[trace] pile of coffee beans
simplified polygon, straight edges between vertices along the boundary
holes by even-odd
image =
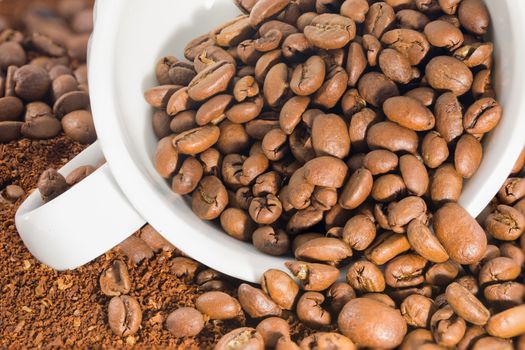
[[[35,6],[25,14],[23,21],[25,29],[23,33],[8,26],[7,20],[0,20],[0,143],[5,143],[24,137],[32,139],[51,139],[62,132],[80,143],[92,143],[97,139],[91,114],[89,101],[86,63],[87,42],[93,26],[92,19],[92,10],[86,1],[64,1],[60,2],[59,12],[53,12],[49,8]]]
[[[333,348],[348,349],[357,347],[418,349],[425,346],[441,348],[513,348],[511,339],[525,334],[525,286],[519,281],[525,260],[524,245],[525,216],[522,210],[525,187],[523,178],[510,178],[497,196],[500,202],[482,226],[458,204],[464,180],[475,175],[483,156],[482,138],[496,127],[503,114],[491,85],[493,43],[483,40],[490,26],[490,15],[482,0],[388,0],[384,2],[361,0],[237,0],[237,4],[244,14],[191,41],[185,48],[186,62],[171,56],[161,58],[155,69],[159,85],[145,92],[145,100],[156,109],[151,121],[159,141],[154,161],[159,174],[168,180],[174,193],[191,196],[192,209],[201,219],[218,221],[226,233],[240,240],[251,241],[259,251],[274,255],[293,254],[297,260],[285,264],[296,280],[281,271],[269,270],[261,278],[261,289],[242,283],[235,298],[217,290],[199,296],[194,309],[180,309],[166,325],[177,336],[194,335],[202,326],[202,314],[215,321],[248,315],[250,319],[263,320],[257,328],[240,328],[222,337],[215,349],[297,348],[280,318],[293,309],[301,321],[311,328],[330,331],[335,323],[339,332],[318,333],[301,341],[301,348],[321,348],[326,344],[338,344]],[[337,282],[345,266],[346,282]],[[523,168],[523,156],[515,168],[517,173]]]

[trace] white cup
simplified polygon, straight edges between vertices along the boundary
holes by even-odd
[[[241,242],[225,234],[216,226],[200,220],[193,214],[186,198],[173,194],[168,185],[155,171],[152,160],[157,141],[151,127],[151,110],[144,101],[142,92],[155,85],[154,68],[158,58],[170,54],[182,58],[184,45],[191,39],[208,31],[239,13],[232,0],[197,0],[189,1],[167,0],[106,0],[97,2],[95,11],[96,19],[89,54],[89,74],[91,102],[99,141],[60,170],[65,175],[78,165],[95,164],[102,158],[102,150],[108,162],[89,177],[59,197],[44,206],[36,190],[20,208],[16,216],[17,228],[28,249],[42,262],[58,270],[75,268],[90,261],[122,241],[147,221],[172,243],[193,258],[224,273],[247,281],[256,282],[264,271],[270,268],[283,269],[284,258],[271,257],[258,251],[249,243]],[[525,30],[525,2],[521,0],[486,0],[493,21],[496,64],[495,85],[499,100],[504,107],[504,116],[500,125],[484,141],[485,157],[477,174],[466,183],[460,203],[474,216],[478,215],[490,201],[505,180],[525,142],[525,49],[522,42],[522,34]]]

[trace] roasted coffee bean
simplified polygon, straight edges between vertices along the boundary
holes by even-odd
[[[514,349],[511,341],[509,340],[496,337],[482,337],[473,344],[475,345],[471,348],[474,350],[497,349],[508,350]]]
[[[356,345],[352,341],[346,337],[340,334],[333,332],[318,332],[320,333],[315,333],[303,339],[300,344],[301,349],[327,349],[331,347],[338,349],[344,349],[353,350],[357,349]]]
[[[486,327],[488,333],[494,336],[505,338],[510,338],[521,335],[525,332],[525,305],[521,305],[506,310],[497,314],[493,315],[489,320]]]
[[[443,47],[448,49],[452,51],[460,47],[464,40],[461,30],[448,22],[440,20],[436,20],[429,23],[425,26],[424,32],[430,44],[436,47]]]
[[[354,215],[351,219],[347,221],[344,227],[343,234],[343,240],[353,249],[360,251],[362,251],[369,247],[371,243],[372,243],[376,236],[376,228],[374,223],[371,218],[365,215]]]
[[[446,290],[446,296],[448,304],[451,306],[455,313],[467,321],[476,325],[485,325],[491,315],[488,309],[472,294],[464,287],[457,283],[451,283]]]
[[[349,129],[349,133],[351,145],[354,149],[363,150],[367,148],[366,137],[368,130],[372,125],[378,121],[378,116],[373,110],[368,108],[365,108],[360,111],[352,115],[350,121]]]
[[[426,266],[427,260],[416,254],[405,254],[397,257],[390,261],[386,266],[384,274],[385,274],[385,280],[387,285],[394,288],[399,288],[415,286],[424,282],[423,270]]]
[[[70,186],[76,185],[91,174],[96,170],[94,166],[89,165],[85,165],[87,166],[81,166],[76,168],[67,175],[66,179],[66,183]]]
[[[412,220],[408,226],[407,231],[407,237],[411,247],[413,249],[420,255],[430,261],[437,263],[442,263],[448,260],[449,256],[437,238],[427,225],[418,220]]]
[[[450,284],[457,277],[460,272],[460,266],[455,262],[450,260],[443,263],[438,263],[433,265],[429,268],[425,274],[425,281],[430,285],[441,286],[445,286]]]
[[[19,98],[11,96],[8,96],[0,98],[0,122],[11,121],[15,121],[19,120],[21,115],[24,110],[24,106],[22,102]]]
[[[379,2],[371,5],[365,19],[364,26],[364,30],[365,34],[373,34],[377,39],[381,38],[382,34],[392,26],[396,18],[394,10],[390,5],[385,2]]]
[[[178,152],[173,146],[172,142],[174,137],[168,136],[159,141],[157,145],[154,163],[157,171],[163,178],[168,178],[174,173],[178,166]]]
[[[307,292],[302,295],[297,304],[296,312],[298,317],[300,321],[309,327],[314,328],[320,328],[329,325],[331,322],[331,317],[330,313],[325,310],[321,306],[325,300],[325,298],[323,294],[316,292]]]
[[[436,129],[443,138],[448,142],[450,142],[462,134],[464,129],[463,126],[463,109],[456,96],[452,93],[445,93],[437,99],[435,106]]]
[[[334,238],[317,238],[304,243],[296,248],[294,252],[296,258],[300,260],[305,260],[322,262],[336,264],[352,255],[352,249],[341,240]]]
[[[37,187],[44,202],[48,202],[54,199],[59,196],[68,189],[68,186],[65,178],[59,173],[54,169],[48,169],[42,173],[37,183]]]
[[[395,83],[383,74],[375,72],[365,73],[359,80],[358,85],[359,94],[365,99],[363,100],[375,107],[381,107],[385,101],[391,97],[398,96],[399,94],[399,90]]]
[[[393,259],[393,258],[406,251],[410,250],[410,245],[406,237],[402,234],[390,233],[387,232],[382,234],[375,240],[373,244],[366,249],[365,254],[366,258],[370,261],[377,265],[382,265]]]
[[[362,298],[365,298],[373,300],[378,301],[394,309],[396,308],[396,304],[394,300],[384,293],[367,293],[362,295]]]
[[[150,259],[153,255],[153,250],[147,245],[145,241],[136,236],[132,235],[118,245],[119,249],[134,263],[137,264],[146,259]]]
[[[18,43],[10,41],[11,42],[3,42],[0,46],[0,68],[4,71],[10,66],[15,66],[20,67],[24,65],[27,61],[27,57],[25,52],[22,46]]]
[[[502,108],[500,104],[492,98],[483,98],[476,101],[469,107],[465,113],[463,123],[465,130],[470,134],[477,135],[487,133],[497,126],[502,116]]]
[[[181,86],[177,85],[161,85],[155,87],[148,90],[144,93],[144,98],[152,107],[160,109],[164,109],[166,108],[171,97],[174,93],[182,88]]]
[[[383,105],[383,110],[388,119],[399,124],[400,125],[415,131],[423,131],[433,129],[435,124],[435,119],[431,111],[420,102],[414,98],[402,96],[396,96],[398,97],[393,97],[386,100]]]
[[[427,211],[427,207],[425,201],[419,197],[413,196],[409,196],[402,199],[398,202],[393,202],[388,205],[388,222],[394,232],[401,233],[405,233],[407,229],[407,226],[411,221],[416,220],[426,222],[428,218]]]
[[[260,322],[257,326],[256,331],[260,334],[264,341],[265,346],[271,347],[275,347],[280,337],[290,338],[290,327],[287,321],[277,317],[269,317]]]
[[[279,122],[282,130],[286,135],[290,135],[294,130],[296,126],[300,123],[302,115],[306,110],[310,102],[310,98],[302,96],[295,96],[288,100],[283,106],[280,113]]]
[[[401,156],[399,160],[399,168],[403,181],[405,184],[408,191],[413,194],[417,196],[421,196],[425,194],[429,186],[430,181],[429,177],[428,172],[423,163],[418,157],[409,154]]]
[[[221,92],[225,91],[236,70],[234,65],[227,61],[220,61],[205,69],[195,76],[188,86],[187,92],[190,98],[195,101],[203,101]]]
[[[381,38],[381,42],[385,45],[398,51],[402,54],[407,57],[412,65],[418,65],[427,55],[430,49],[430,45],[424,34],[412,29],[395,29],[385,33]]]
[[[261,290],[253,287],[247,284],[243,283],[238,288],[238,295],[239,301],[243,309],[253,318],[257,318],[271,316],[280,316],[282,311],[278,305],[274,302]]]
[[[131,285],[127,267],[126,267],[125,263],[120,260],[114,260],[108,268],[101,273],[99,280],[100,286],[102,293],[108,296],[117,296],[123,294],[127,294],[130,290]]]
[[[25,137],[36,139],[49,139],[54,137],[58,135],[62,130],[62,126],[59,120],[53,117],[43,116],[24,123],[21,128],[21,134]],[[76,137],[72,136],[70,129],[68,136],[69,136],[76,140]]]
[[[313,185],[318,186],[334,188],[339,188],[343,186],[343,183],[347,173],[347,167],[345,163],[339,159],[329,156],[320,156],[306,163],[304,167],[304,177],[307,182]]]
[[[135,334],[138,330],[142,321],[142,313],[140,305],[134,297],[125,295],[121,296],[116,296],[112,298],[108,306],[108,322],[111,329],[116,335],[126,337]]]
[[[479,272],[478,278],[481,285],[498,282],[511,281],[517,278],[521,272],[521,268],[515,261],[510,258],[506,257],[496,257],[486,262],[481,268]]]
[[[279,105],[283,102],[284,97],[288,94],[288,90],[289,84],[288,85],[289,74],[288,67],[283,63],[279,63],[270,68],[264,80],[264,84],[263,89],[264,96],[267,102],[271,107],[275,107]]]
[[[517,210],[507,205],[498,205],[495,211],[494,211],[485,219],[485,226],[488,232],[495,238],[500,240],[511,241],[519,238],[525,230],[525,216]]]
[[[430,324],[430,319],[435,311],[435,307],[434,303],[431,299],[421,295],[416,294],[412,294],[405,299],[400,306],[400,310],[402,315],[406,321],[408,325],[415,327],[427,328]]]
[[[172,251],[176,248],[162,236],[161,236],[159,232],[154,229],[151,225],[147,224],[147,225],[140,229],[140,237],[152,250],[156,252],[161,251]]]
[[[203,168],[200,162],[196,158],[190,157],[185,159],[177,173],[172,180],[172,189],[175,193],[182,194],[187,194],[192,192],[197,186],[203,175]]]
[[[382,50],[379,56],[379,65],[383,73],[389,78],[394,81],[398,83],[407,84],[411,81],[416,78],[420,75],[418,70],[412,67],[410,62],[408,58],[396,50],[388,48],[383,50]]]
[[[249,213],[251,217],[256,223],[264,225],[268,225],[273,223],[281,216],[282,210],[282,204],[276,196],[272,194],[268,194],[263,197],[255,197],[251,202],[249,208]]]
[[[409,29],[417,31],[422,31],[426,25],[430,22],[429,18],[424,14],[418,11],[411,9],[404,9],[397,12],[396,15],[397,20],[399,23],[400,28],[405,29]]]
[[[314,120],[311,133],[312,135],[312,145],[314,150],[318,156],[331,156],[343,159],[350,153],[350,138],[348,133],[346,124],[342,118],[334,114],[319,114]]]
[[[396,347],[400,345],[407,331],[407,326],[405,321],[398,310],[392,308],[380,302],[366,298],[357,298],[348,302],[343,308],[338,318],[338,324],[339,328],[343,334],[353,340],[357,346],[369,347],[392,348]]]
[[[425,346],[431,349],[438,347],[438,349],[442,349],[434,343],[434,340],[431,332],[425,329],[417,328],[406,335],[400,348],[400,349],[405,350],[415,350]]]
[[[197,154],[203,152],[212,146],[219,140],[220,130],[217,126],[205,126],[183,132],[173,137],[172,142],[174,148],[181,154]]]
[[[228,208],[222,212],[220,218],[220,222],[222,227],[226,233],[235,238],[246,241],[250,240],[255,229],[255,224],[250,217],[245,211],[239,209],[233,208]]]
[[[84,110],[78,110],[67,114],[63,117],[61,121],[63,130],[65,134],[74,140],[80,143],[87,144],[93,143],[97,138],[92,115],[91,112]]]
[[[262,337],[255,329],[247,327],[241,327],[233,330],[223,336],[214,347],[215,350],[245,349],[262,350],[264,349],[264,341]]]
[[[450,91],[457,96],[463,95],[470,90],[473,82],[473,75],[469,68],[462,62],[453,57],[445,56],[439,56],[432,59],[426,66],[426,78],[428,82],[434,89],[444,91]]]
[[[426,166],[432,169],[438,168],[440,166],[448,159],[449,155],[449,149],[447,143],[443,137],[437,132],[431,131],[425,135],[421,147],[421,155]]]
[[[345,70],[341,66],[337,65],[329,68],[325,81],[318,91],[314,95],[312,102],[314,104],[327,109],[335,107],[345,92],[348,84],[348,76]]]
[[[297,65],[292,74],[290,84],[290,88],[296,95],[303,96],[308,96],[313,94],[320,88],[324,81],[326,73],[326,68],[323,59],[319,56],[312,56],[303,64]]]
[[[436,91],[431,88],[427,87],[418,87],[406,92],[404,96],[409,97],[411,97],[417,100],[427,107],[434,105],[438,95]]]
[[[298,285],[295,282],[290,276],[280,270],[270,269],[264,273],[261,279],[261,289],[280,307],[286,310],[291,310],[295,302],[299,289]]]
[[[476,35],[482,35],[486,33],[490,23],[490,17],[486,5],[482,1],[478,0],[465,0],[460,3],[458,10],[458,17],[460,21],[462,26],[469,31]]]
[[[223,292],[217,291],[210,291],[212,292],[207,292],[201,295],[197,298],[195,303],[197,310],[208,316],[210,319],[217,320],[224,320],[233,319],[239,317],[242,313],[241,305],[239,303],[236,299]]]
[[[354,172],[349,179],[344,187],[339,199],[339,203],[343,208],[348,209],[354,209],[360,206],[368,197],[371,194],[373,186],[373,177],[370,171],[366,169],[362,168]]]
[[[348,283],[340,282],[335,282],[329,289],[326,294],[328,300],[330,305],[330,310],[336,314],[338,314],[345,304],[352,299],[356,298],[356,294],[354,290]]]
[[[450,202],[457,202],[461,194],[463,184],[463,180],[460,174],[459,175],[454,166],[450,164],[444,164],[437,169],[431,178],[430,191],[430,195],[432,200],[437,203]]]
[[[350,18],[335,14],[330,14],[322,14],[314,18],[310,24],[304,28],[304,34],[313,45],[319,48],[328,50],[341,48],[347,45],[356,36],[356,25]]]
[[[436,212],[433,219],[435,233],[440,242],[453,260],[461,264],[469,264],[478,262],[483,256],[486,250],[487,242],[485,234],[483,230],[475,220],[461,207],[454,203],[447,203]]]
[[[388,121],[373,124],[369,129],[367,135],[367,144],[372,149],[383,148],[395,153],[396,152],[404,151],[411,153],[416,153],[419,141],[417,135],[414,131]]]
[[[379,202],[389,202],[394,200],[399,197],[406,192],[406,186],[400,176],[395,174],[387,174],[381,176],[375,180],[373,186],[371,194],[372,198]]]
[[[197,271],[199,267],[199,263],[189,258],[183,257],[176,257],[171,261],[170,272],[179,278],[182,278],[186,280],[193,280]],[[147,244],[151,247],[151,244]]]
[[[464,319],[455,314],[452,308],[448,305],[435,312],[431,319],[431,329],[434,339],[439,345],[447,347],[455,346],[464,336],[466,329],[466,323]]]
[[[349,47],[347,61],[346,66],[346,70],[348,74],[348,86],[355,87],[360,78],[365,70],[367,66],[367,59],[362,45],[356,42],[352,42]],[[356,2],[356,0],[349,0],[344,3],[352,2]],[[368,6],[367,2],[366,4],[367,8]]]
[[[385,279],[380,269],[374,264],[366,260],[362,260],[353,263],[348,270],[346,277],[347,282],[355,289],[361,292],[382,292],[385,288]]]
[[[42,99],[46,94],[50,87],[51,81],[48,74],[44,69],[34,65],[25,65],[16,70],[14,74],[15,93],[19,97],[27,101],[34,101]]]
[[[303,231],[307,230],[313,227],[322,221],[324,212],[323,210],[320,210],[312,206],[310,206],[305,209],[299,210],[292,215],[288,222],[286,226],[286,230],[291,234],[296,234]]]
[[[159,110],[154,113],[152,117],[152,127],[154,132],[157,139],[161,139],[170,135],[172,131],[171,132],[170,125],[172,119],[165,111]]]
[[[498,193],[498,198],[503,204],[512,205],[518,201],[525,197],[525,179],[521,178],[511,177],[506,180],[504,184],[501,188]]]
[[[340,11],[342,15],[352,19],[355,23],[361,23],[365,22],[366,16],[369,10],[369,3],[365,0],[345,0],[341,6]]]
[[[493,284],[485,287],[483,291],[484,298],[489,304],[499,308],[505,309],[511,307],[517,306],[523,304],[525,297],[525,285],[515,282],[502,282],[504,283]]]
[[[192,196],[192,209],[199,218],[206,220],[212,220],[218,217],[225,209],[228,203],[228,197],[226,189],[220,180],[214,176],[207,176],[202,179]]]
[[[339,276],[339,270],[334,267],[322,264],[296,261],[285,262],[286,267],[291,271],[294,276],[302,282],[304,291],[321,291],[326,289],[336,281]]]
[[[190,307],[181,307],[174,311],[169,314],[166,320],[166,327],[171,334],[175,337],[189,337],[198,335],[201,332],[205,325],[205,322],[203,316],[199,311],[194,308]]]
[[[25,195],[25,192],[20,186],[16,185],[10,185],[6,186],[3,194],[4,194],[7,200],[12,201],[17,201],[17,200]]]
[[[524,265],[525,261],[525,252],[524,252],[517,246],[511,243],[505,243],[500,246],[500,248],[501,256],[508,257],[512,259],[520,266]]]

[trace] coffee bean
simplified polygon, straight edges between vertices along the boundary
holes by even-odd
[[[44,116],[35,118],[28,122],[26,122],[22,125],[21,130],[22,136],[35,139],[48,139],[52,138],[56,136],[62,131],[62,127],[61,122],[57,119],[53,117],[49,116]],[[68,129],[69,134],[66,134],[75,140],[79,139],[70,135],[72,131]]]
[[[250,217],[245,211],[238,209],[232,208],[228,208],[222,212],[220,217],[221,225],[225,232],[231,236],[236,238],[240,240],[250,240],[255,229],[255,224]]]
[[[316,292],[307,292],[302,295],[297,304],[296,312],[298,317],[300,321],[309,327],[314,328],[320,328],[329,325],[331,322],[331,317],[330,313],[325,310],[321,306],[325,300],[323,294]]]
[[[447,203],[434,214],[434,229],[437,237],[451,258],[455,261],[461,264],[469,264],[478,262],[483,256],[485,252],[487,243],[485,234],[483,230],[475,220],[461,207],[454,203]]]
[[[133,297],[125,295],[123,296],[116,296],[111,299],[108,308],[108,321],[111,329],[116,335],[126,337],[135,334],[138,330],[142,321],[142,313],[141,308],[137,300]]]
[[[406,186],[400,176],[395,174],[387,174],[381,176],[375,180],[373,186],[371,194],[372,198],[379,202],[389,202],[394,200],[402,195],[406,192]]]
[[[435,307],[434,303],[431,299],[421,295],[416,294],[412,294],[405,299],[400,306],[400,310],[402,315],[406,321],[408,325],[415,327],[425,328],[429,327],[430,323],[430,319],[435,311]]]
[[[191,307],[183,307],[174,311],[169,314],[166,320],[166,327],[174,337],[189,337],[198,335],[203,329],[205,324],[203,316],[200,312],[195,309]]]
[[[83,91],[72,91],[62,95],[53,105],[53,112],[57,118],[61,119],[66,115],[72,112],[80,110],[90,110],[89,94]]]
[[[436,47],[444,47],[452,51],[460,47],[464,40],[463,34],[460,29],[449,23],[441,20],[437,20],[429,23],[424,27],[424,32],[430,44]]]
[[[421,148],[421,155],[425,164],[428,168],[435,169],[442,165],[449,157],[449,150],[448,145],[445,139],[437,132],[431,131],[424,136]]]
[[[371,149],[383,148],[395,153],[395,152],[404,151],[411,153],[415,153],[418,145],[418,136],[414,131],[406,128],[394,123],[386,121],[375,124],[371,126],[367,134],[367,143]]]
[[[48,169],[42,173],[37,183],[37,187],[44,202],[48,202],[54,199],[59,196],[69,188],[64,177],[54,169]]]
[[[517,282],[503,282],[486,286],[483,291],[483,295],[485,299],[489,304],[499,308],[505,309],[523,304],[525,297],[525,285],[521,284]]]
[[[422,272],[426,265],[427,260],[420,256],[415,254],[407,254],[399,256],[388,262],[384,272],[386,284],[391,287],[395,288],[399,288],[416,286],[422,283],[424,279]]]
[[[264,273],[261,279],[261,288],[278,306],[286,310],[291,310],[294,304],[299,291],[299,287],[289,275],[279,270],[271,269]]]
[[[392,26],[396,18],[394,10],[390,5],[385,2],[379,2],[371,5],[365,19],[364,26],[364,30],[365,34],[372,34],[377,38],[381,38],[382,34]]]
[[[405,233],[407,228],[406,226],[413,220],[418,220],[422,222],[426,222],[428,218],[427,211],[427,206],[424,200],[419,197],[413,196],[408,196],[397,202],[390,203],[388,207],[388,222],[394,232],[401,233]]]
[[[490,313],[480,301],[472,294],[468,290],[457,283],[451,283],[446,290],[446,295],[447,301],[458,315],[471,323],[482,326],[487,322],[490,316]]]
[[[102,293],[108,296],[116,296],[129,293],[131,286],[128,270],[124,262],[120,260],[114,260],[106,270],[104,270],[100,276],[99,280]]]
[[[27,61],[27,57],[25,51],[19,43],[13,42],[5,42],[0,45],[0,68],[5,71],[9,66],[15,66],[20,67],[24,65]]]
[[[42,68],[32,65],[25,65],[16,70],[14,75],[15,91],[17,96],[27,101],[34,101],[42,99],[46,94],[50,87],[51,81],[47,72]]]
[[[11,201],[17,201],[17,200],[25,195],[25,192],[20,186],[16,185],[9,185],[5,187],[4,193],[7,199]]]
[[[291,271],[294,276],[302,282],[304,291],[321,291],[326,289],[337,280],[339,273],[338,269],[334,267],[322,264],[297,261],[285,262],[286,267]]]
[[[157,145],[155,156],[155,167],[157,171],[162,177],[167,178],[171,176],[174,173],[178,166],[178,154],[177,150],[173,145],[173,136],[167,136],[159,141]]]
[[[271,347],[275,347],[280,337],[290,338],[290,327],[287,321],[277,317],[269,317],[260,322],[257,326],[256,331],[260,334],[264,341],[265,346]]]
[[[450,91],[457,96],[464,95],[471,88],[473,80],[473,75],[469,68],[462,62],[452,57],[446,56],[439,56],[432,59],[426,66],[426,77],[430,85],[437,90],[445,90]]]
[[[297,66],[294,70],[291,77],[290,86],[291,90],[297,95],[302,96],[307,96],[313,94],[320,88],[324,81],[326,73],[325,63],[320,56],[311,56],[305,63]]]
[[[85,165],[87,166],[81,166],[76,168],[68,174],[66,178],[66,182],[69,186],[73,186],[77,184],[94,172],[96,170],[94,166],[89,165]]]
[[[430,22],[430,19],[424,14],[418,11],[411,9],[404,9],[397,12],[396,15],[397,20],[401,29],[409,29],[417,31],[422,31],[426,25]]]
[[[152,107],[160,109],[164,109],[166,108],[171,97],[174,93],[183,87],[179,85],[169,85],[160,85],[148,90],[144,94],[144,98]]]
[[[432,232],[428,226],[418,220],[412,220],[408,226],[407,231],[407,237],[411,247],[420,255],[430,261],[437,263],[441,263],[447,261],[449,257],[447,253],[437,238]]]
[[[217,320],[225,320],[237,318],[242,314],[241,306],[236,299],[223,292],[215,291],[207,292],[198,297],[195,303],[197,310],[210,317],[210,319]]]
[[[464,319],[455,314],[452,308],[448,305],[435,312],[431,319],[431,328],[435,341],[442,346],[453,346],[459,343],[459,342],[464,336],[466,329],[466,323]]]
[[[309,25],[305,27],[304,34],[313,45],[322,49],[333,49],[342,48],[356,36],[356,24],[349,18],[334,14],[327,14],[329,13],[316,16]]]
[[[172,119],[165,111],[161,110],[155,112],[152,117],[152,127],[156,137],[159,139],[169,136],[171,133],[170,124]]]
[[[140,237],[152,250],[156,252],[161,251],[172,251],[175,249],[173,245],[166,240],[163,236],[161,236],[159,232],[154,229],[151,225],[147,224],[147,225],[140,229]]]
[[[525,323],[523,319],[525,314],[525,305],[521,305],[506,310],[497,314],[493,315],[489,320],[486,327],[488,333],[494,336],[505,338],[509,338],[517,336],[522,334],[525,332],[524,327]]]
[[[202,101],[219,93],[225,91],[231,79],[235,73],[235,66],[227,61],[220,61],[198,73],[190,83],[187,91],[190,98],[195,101]]]
[[[407,57],[412,65],[418,65],[427,55],[430,49],[430,45],[424,34],[412,29],[394,29],[385,33],[381,38],[381,43],[400,52],[402,54]]]
[[[19,138],[21,133],[21,128],[24,123],[16,121],[1,121],[0,124],[0,143],[7,143],[11,141],[15,140]]]
[[[233,330],[223,336],[215,346],[214,349],[219,350],[226,350],[238,348],[240,349],[245,348],[243,349],[264,350],[264,341],[262,337],[255,329],[248,327],[241,327]]]
[[[435,119],[431,111],[427,108],[419,101],[410,97],[400,96],[393,97],[386,100],[383,105],[383,110],[388,119],[399,124],[400,125],[416,131],[423,131],[432,129],[435,125]]]
[[[387,48],[383,50],[379,56],[379,64],[382,71],[387,77],[394,81],[399,83],[408,84],[412,80],[419,77],[420,74],[418,70],[412,67],[410,62],[408,58],[403,55],[396,50]]]
[[[495,257],[484,264],[480,269],[478,278],[481,285],[489,283],[509,281],[516,279],[520,275],[521,268],[515,261],[510,258],[506,257]]]
[[[18,97],[7,96],[0,98],[0,122],[11,121],[18,121],[20,116],[24,110],[24,106],[22,102]]]
[[[490,17],[486,5],[482,1],[478,0],[467,0],[461,2],[458,9],[458,17],[463,27],[469,31],[476,35],[482,35],[486,33],[490,23]]]
[[[400,157],[399,164],[399,168],[401,175],[403,181],[406,186],[407,190],[411,193],[417,196],[421,196],[426,193],[430,183],[428,172],[423,163],[418,157],[408,154],[410,155],[404,155]]]
[[[360,251],[362,251],[369,247],[375,238],[376,234],[376,228],[374,222],[370,218],[365,215],[354,215],[351,219],[347,221],[344,227],[343,234],[343,240],[353,249]]]
[[[517,210],[509,206],[503,205],[498,205],[495,211],[488,216],[485,221],[485,226],[488,232],[495,238],[500,240],[511,241],[520,237],[523,233],[525,229],[525,216]]]
[[[360,95],[363,96],[364,100],[375,107],[381,107],[385,101],[391,97],[397,96],[399,95],[399,91],[395,83],[383,74],[375,72],[365,73],[359,80],[358,87]]]
[[[504,184],[501,188],[498,193],[498,198],[503,204],[512,205],[518,201],[525,197],[525,181],[523,178],[519,178],[511,177],[506,180]]]
[[[365,0],[345,0],[341,6],[340,12],[342,15],[352,19],[355,23],[361,23],[365,22],[366,16],[369,10],[369,3]]]
[[[366,260],[362,260],[353,263],[348,270],[346,277],[347,282],[355,289],[361,292],[382,292],[385,288],[385,279],[380,269],[374,264]]]
[[[465,130],[470,134],[474,134],[474,135],[487,133],[493,129],[499,122],[502,116],[502,108],[498,102],[491,98],[483,98],[473,103],[466,111],[463,122]]]
[[[239,301],[243,309],[253,318],[257,318],[271,316],[280,316],[282,311],[279,306],[268,297],[262,290],[252,287],[247,284],[241,284],[238,288],[238,295]]]
[[[431,179],[430,190],[430,195],[433,201],[438,202],[457,202],[461,194],[463,183],[463,179],[452,164],[443,164],[436,170]]]
[[[450,142],[460,136],[464,132],[463,123],[463,109],[456,96],[453,93],[449,92],[443,94],[437,99],[434,110],[436,118],[436,129],[447,142]]]
[[[317,238],[304,243],[296,248],[294,252],[296,259],[314,261],[337,264],[341,261],[346,259],[352,255],[352,250],[341,240],[334,238]]]
[[[398,310],[392,308],[380,302],[366,298],[357,298],[348,302],[343,308],[338,318],[338,324],[339,328],[343,334],[354,341],[357,346],[372,347],[392,348],[400,345],[407,331],[407,326],[405,321]]]
[[[350,150],[350,138],[348,133],[346,124],[342,118],[334,114],[322,114],[315,118],[312,129],[312,144],[315,151],[318,156],[331,156],[339,158],[345,158],[348,154]]]
[[[355,209],[365,201],[371,193],[373,185],[373,180],[371,172],[366,169],[362,168],[354,172],[344,187],[341,195],[339,200],[339,204],[346,209]]]
[[[197,216],[205,220],[212,220],[220,216],[228,204],[228,197],[226,189],[220,180],[214,176],[207,176],[201,180],[197,188],[193,193],[192,198],[192,209]]]

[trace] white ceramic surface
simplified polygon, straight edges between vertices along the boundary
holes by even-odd
[[[34,214],[41,209],[35,199],[17,215],[17,224],[21,235],[31,251],[43,262],[55,268],[73,268],[92,259],[132,232],[131,226],[137,226],[147,220],[166,238],[189,255],[207,265],[229,275],[249,281],[256,281],[267,268],[282,268],[284,259],[270,257],[255,250],[251,244],[238,241],[226,235],[215,226],[200,220],[192,213],[187,200],[172,193],[164,180],[156,174],[152,162],[156,141],[151,128],[151,110],[143,100],[143,91],[155,85],[154,66],[159,57],[170,54],[182,58],[184,45],[192,38],[208,31],[239,12],[230,0],[196,0],[190,1],[168,0],[106,0],[97,2],[95,31],[92,38],[89,61],[90,92],[93,112],[99,140],[114,177],[123,192],[108,189],[114,185],[107,168],[100,169],[96,180],[89,179],[81,186],[92,190],[82,192],[75,187],[57,201],[58,209],[53,209],[54,201],[48,204],[47,217]],[[475,177],[466,183],[460,203],[474,216],[480,213],[503,183],[525,142],[525,49],[520,38],[525,29],[525,2],[521,0],[487,0],[493,19],[496,65],[496,89],[505,112],[502,122],[492,134],[484,140],[485,156],[482,165]],[[67,205],[82,210],[82,215],[74,215],[75,222],[71,222],[72,209],[66,214],[59,211]],[[48,239],[51,235],[55,243],[66,235],[73,235],[59,247],[53,246]],[[92,229],[104,230],[104,234],[93,237],[83,236]],[[126,202],[123,193],[130,203],[127,209],[120,208]],[[131,204],[139,214],[132,213]],[[66,249],[69,253],[62,257]]]

